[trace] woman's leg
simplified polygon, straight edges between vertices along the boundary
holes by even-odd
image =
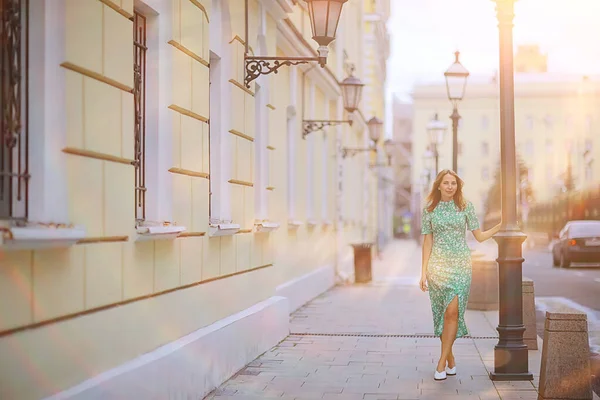
[[[454,357],[452,353],[452,347],[455,340],[458,329],[458,298],[456,295],[448,306],[444,314],[444,325],[441,337],[442,344],[441,349],[441,355],[436,368],[438,372],[444,371],[447,361],[451,369],[454,365]]]

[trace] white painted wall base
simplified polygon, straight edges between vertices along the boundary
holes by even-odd
[[[328,290],[335,285],[335,269],[333,265],[322,267],[310,273],[287,282],[281,285],[276,288],[276,295],[286,297],[289,302],[289,313],[292,313],[311,300]]]
[[[192,333],[118,367],[105,372],[70,389],[47,398],[45,400],[74,399],[80,400],[103,399],[152,399],[202,398],[264,352],[272,348],[289,334],[289,300],[279,296],[274,296],[245,310]]]

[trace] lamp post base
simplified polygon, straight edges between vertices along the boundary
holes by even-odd
[[[529,381],[533,380],[533,375],[528,370],[528,349],[526,345],[525,346],[506,344],[498,344],[494,350],[495,370],[489,373],[490,379],[494,381]]]
[[[522,291],[522,245],[526,238],[525,234],[520,232],[516,224],[506,227],[494,237],[498,245],[498,256],[497,261],[499,265],[498,275],[499,279],[499,324],[497,328],[499,339],[494,351],[494,370],[490,375],[490,380],[505,381],[515,381],[532,380],[533,376],[528,370],[528,348],[523,339],[525,328],[523,324]]]
[[[490,376],[490,380],[495,381],[533,381],[533,375],[530,373],[521,373],[523,374],[515,373],[508,373],[504,374],[492,372],[488,375]]]

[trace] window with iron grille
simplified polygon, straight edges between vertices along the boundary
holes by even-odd
[[[147,50],[146,29],[146,17],[136,11],[134,17],[134,108],[135,112],[134,127],[134,133],[135,181],[135,199],[136,221],[139,222],[144,221],[146,217],[146,197],[145,154],[146,130],[146,57]]]
[[[0,108],[2,112],[0,119],[0,219],[26,220],[28,215],[27,203],[29,178],[28,165],[28,133],[27,129],[28,91],[28,0],[0,0],[1,25],[0,39],[1,43],[0,56]]]

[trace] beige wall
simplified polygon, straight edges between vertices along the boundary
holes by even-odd
[[[169,222],[187,228],[183,234],[172,240],[138,241],[134,209],[134,135],[132,31],[133,0],[64,0],[66,27],[64,47],[66,150],[52,156],[67,159],[68,222],[85,227],[88,238],[73,247],[4,252],[0,264],[0,398],[36,399],[64,389],[273,296],[277,286],[319,268],[334,265],[340,256],[348,255],[348,243],[374,236],[373,182],[367,153],[341,161],[338,146],[365,147],[367,132],[365,120],[315,133],[302,140],[302,117],[340,119],[339,92],[323,69],[304,74],[309,66],[285,67],[259,81],[267,99],[261,105],[257,103],[254,82],[249,90],[244,87],[244,14],[241,0],[220,1],[223,28],[222,47],[213,49],[216,15],[212,0],[168,0],[148,15],[160,32],[155,51],[160,52],[159,90],[146,95],[157,96],[155,109],[148,111],[148,130],[156,132],[158,145],[146,150],[148,184],[147,222]],[[339,35],[327,64],[339,82],[345,77],[339,49],[344,49],[354,62],[362,58],[361,1],[350,0],[344,8]],[[267,54],[292,56],[273,15],[266,13],[265,40]],[[210,98],[209,76],[217,64],[211,52],[221,57],[223,101],[220,105]],[[209,237],[211,219],[230,219],[242,227],[234,236]],[[297,4],[289,17],[294,26],[315,49],[306,12]],[[257,52],[260,15],[259,2],[250,0],[249,46]],[[342,215],[337,215],[337,183],[339,162],[343,162]],[[280,223],[280,229],[270,233],[255,233],[257,219]],[[383,98],[376,94],[369,107],[381,111]],[[288,107],[296,108],[295,124],[288,125]],[[266,124],[257,125],[256,117],[264,113]],[[222,147],[218,152],[212,151],[218,137]],[[266,199],[265,216],[257,203]],[[338,217],[345,222],[335,233]],[[219,205],[210,211],[209,200]],[[150,7],[162,2],[147,0]],[[292,219],[303,224],[294,228]],[[304,45],[300,37],[294,45]],[[372,207],[366,216],[365,205]]]

